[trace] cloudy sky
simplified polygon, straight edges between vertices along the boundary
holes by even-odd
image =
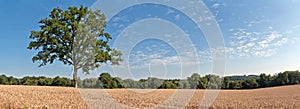
[[[299,9],[300,1],[294,0],[289,0],[285,1],[279,0],[241,0],[237,2],[233,0],[205,0],[203,6],[196,3],[190,5],[183,3],[173,3],[174,7],[159,3],[154,3],[148,2],[126,7],[119,10],[118,6],[125,6],[123,2],[117,1],[109,3],[101,1],[90,1],[86,2],[78,1],[66,2],[56,1],[52,2],[48,1],[33,1],[18,0],[14,1],[0,1],[1,34],[0,47],[1,51],[0,58],[0,74],[4,74],[19,77],[30,75],[60,76],[71,77],[72,70],[70,66],[65,66],[60,62],[40,68],[37,67],[39,63],[32,63],[31,58],[36,52],[27,50],[26,47],[30,41],[28,38],[31,30],[39,30],[37,22],[42,18],[47,17],[52,8],[57,7],[66,8],[69,6],[77,6],[81,4],[88,6],[94,9],[101,9],[108,19],[108,25],[106,30],[114,37],[110,45],[121,50],[124,54],[124,60],[121,65],[112,67],[104,65],[89,76],[97,76],[102,72],[109,71],[112,75],[127,78],[132,78],[137,79],[151,76],[162,78],[178,78],[188,76],[192,73],[197,72],[201,75],[211,73],[214,66],[213,61],[218,58],[214,56],[214,49],[208,45],[222,41],[225,54],[225,71],[220,75],[241,75],[265,73],[272,74],[287,70],[299,70],[300,54],[300,44],[299,40],[300,30],[300,16]],[[222,34],[220,37],[206,35],[205,27],[199,28],[198,23],[207,21],[215,21],[218,28],[214,28],[210,32],[217,33],[219,29]],[[190,15],[198,17],[194,20]],[[215,25],[210,23],[205,22],[209,25]],[[209,40],[211,37],[216,41]]]

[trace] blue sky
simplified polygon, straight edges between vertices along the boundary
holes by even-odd
[[[202,32],[195,28],[195,24],[183,13],[171,7],[149,4],[145,4],[132,7],[122,11],[111,17],[106,30],[112,35],[114,40],[110,43],[117,48],[124,46],[128,55],[122,65],[129,67],[129,71],[125,70],[114,70],[115,67],[104,65],[89,76],[97,76],[102,72],[107,71],[116,76],[120,76],[126,78],[144,78],[150,76],[165,78],[178,78],[182,76],[181,67],[185,70],[183,75],[187,76],[194,72],[198,72],[202,75],[211,73],[212,63],[212,54],[210,50],[206,39]],[[213,15],[219,26],[223,35],[226,57],[226,68],[225,75],[237,75],[267,73],[272,74],[287,70],[300,70],[299,62],[300,48],[299,36],[300,32],[300,16],[299,9],[300,1],[294,0],[285,1],[279,0],[240,0],[239,2],[232,0],[206,0],[205,4]],[[39,68],[37,63],[32,63],[31,58],[36,52],[25,49],[30,41],[28,37],[31,30],[38,30],[38,21],[43,18],[47,17],[52,8],[57,7],[66,8],[69,6],[78,6],[82,4],[91,8],[96,1],[50,1],[16,0],[14,1],[0,1],[0,16],[1,20],[0,33],[1,38],[0,43],[0,74],[4,74],[19,77],[30,75],[56,76],[71,77],[72,70],[70,66],[66,66],[59,62]],[[109,15],[113,14],[109,9],[113,9],[115,5],[105,5],[102,7],[97,7],[97,9],[108,9],[103,11],[104,14]],[[128,45],[139,37],[152,37],[139,42],[134,45]],[[180,56],[186,57],[184,62]],[[198,59],[190,58],[198,55]],[[186,49],[193,46],[196,49]]]

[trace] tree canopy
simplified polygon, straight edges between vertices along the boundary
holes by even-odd
[[[76,84],[77,76],[77,71],[80,70],[84,73],[88,74],[90,70],[94,70],[94,69],[99,67],[101,63],[115,64],[119,64],[121,60],[121,52],[110,47],[108,43],[112,38],[109,34],[105,32],[105,28],[107,24],[105,15],[99,10],[92,10],[83,6],[78,7],[69,7],[68,9],[64,10],[60,8],[54,8],[50,13],[49,18],[42,19],[38,22],[40,25],[40,30],[32,31],[29,37],[31,40],[27,48],[31,50],[35,50],[39,52],[32,58],[33,63],[37,61],[41,62],[40,67],[49,64],[51,64],[57,60],[62,62],[67,65],[73,65],[74,79]]]

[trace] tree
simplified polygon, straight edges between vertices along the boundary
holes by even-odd
[[[239,89],[241,87],[239,81],[231,81],[229,84],[229,89]]]
[[[18,85],[18,79],[11,76],[10,75],[7,79],[9,83],[9,85]]]
[[[101,63],[118,64],[121,60],[121,52],[111,48],[107,43],[113,38],[107,33],[103,31],[106,26],[105,15],[98,10],[94,11],[82,6],[80,8],[74,7],[70,7],[66,10],[62,10],[61,8],[55,8],[50,12],[49,18],[41,19],[39,22],[40,26],[40,30],[36,31],[31,31],[31,35],[28,37],[32,40],[27,48],[31,50],[33,49],[39,52],[32,58],[32,62],[41,61],[39,67],[44,66],[48,64],[52,64],[55,60],[61,61],[67,65],[72,65],[73,69],[73,78],[75,82],[75,87],[77,87],[77,74],[78,70],[82,70],[83,73],[89,74],[89,70],[93,70],[99,67]]]
[[[58,76],[56,76],[53,80],[52,85],[55,86],[72,86],[71,80],[70,82],[69,79],[65,78],[61,78]]]
[[[151,79],[149,76],[148,80],[149,84],[148,82],[148,88],[154,89],[160,87],[163,83],[163,81],[162,81],[157,78],[155,78],[151,77]]]
[[[82,81],[79,77],[77,80],[77,87],[82,88],[84,88],[83,83],[83,79]]]
[[[259,87],[264,88],[265,87],[269,87],[271,85],[272,77],[269,75],[267,75],[263,73],[261,75],[260,73],[260,78],[258,80]]]
[[[199,80],[199,84],[198,87],[200,89],[207,89],[207,88],[209,84],[208,85],[209,82],[207,76],[203,77]]]
[[[6,84],[8,84],[8,80],[6,76],[4,75],[0,75],[0,84],[8,85]]]
[[[190,85],[188,81],[186,80],[181,80],[178,85],[179,88],[182,89],[190,89],[191,86]]]
[[[113,79],[109,73],[104,73],[100,74],[99,81],[100,79],[100,86],[102,86],[104,88],[113,88]]]
[[[206,77],[208,81],[207,86],[208,89],[218,89],[222,87],[222,81],[220,77],[216,75],[210,74],[205,76]]]
[[[175,89],[178,87],[170,80],[164,80],[162,84],[159,88],[166,89]]]
[[[222,85],[223,90],[224,89],[228,89],[229,87],[230,82],[230,78],[228,77],[224,77],[224,79]]]
[[[191,77],[187,77],[189,78],[187,79],[192,89],[196,89],[198,87],[200,79],[201,79],[200,75],[197,73],[193,73]]]
[[[136,86],[137,86],[135,81],[131,79],[125,79],[124,82],[124,87],[127,88],[136,88]]]
[[[41,76],[40,78],[39,76],[38,85],[43,86],[51,86],[53,81],[53,79],[44,77],[45,76]]]
[[[97,88],[97,83],[98,79],[96,78],[87,78],[89,79],[84,79],[82,82],[82,86],[80,87],[85,88]]]
[[[113,88],[124,88],[124,82],[121,78],[117,77],[114,77],[113,80]]]
[[[246,89],[250,89],[258,87],[258,82],[257,84],[256,79],[248,79],[242,82],[242,88]]]
[[[288,85],[289,83],[288,72],[282,72],[284,73],[280,73],[273,78],[276,78],[272,81],[272,85],[275,86]]]
[[[295,84],[299,84],[300,78],[300,72],[298,71],[287,71],[288,75],[289,83],[291,85]]]
[[[149,88],[149,83],[148,79],[140,79],[138,82],[138,87],[142,89],[145,89]]]
[[[37,77],[34,76],[32,77],[27,76],[21,79],[21,83],[19,84],[24,85],[38,85],[38,81]]]
[[[127,88],[139,88],[139,87],[138,83],[139,85],[138,81],[137,81],[130,79],[126,79],[122,82],[124,82],[124,86],[122,87]]]

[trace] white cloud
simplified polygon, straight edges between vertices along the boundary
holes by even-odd
[[[180,19],[180,15],[179,14],[175,16],[175,20],[179,20]]]
[[[179,56],[175,55],[176,56],[165,57],[160,60],[167,65],[174,64],[179,64],[180,61]]]
[[[144,48],[148,51],[152,51],[153,50],[149,47]]]
[[[246,45],[249,47],[251,47],[255,45],[253,42],[251,42]]]
[[[164,57],[160,54],[162,53],[154,53],[156,54],[151,54],[147,56],[149,60],[150,59],[156,59],[159,58],[157,59]]]
[[[284,44],[288,42],[288,38],[281,38],[281,40],[278,40],[275,44],[274,42],[274,46],[278,46],[278,47],[283,45]]]
[[[259,24],[264,22],[265,21],[254,20],[252,21],[244,21],[243,24],[244,22],[246,26],[247,25],[249,27],[255,26]]]
[[[212,5],[212,8],[216,9],[219,8],[220,4],[218,3],[216,3]]]
[[[167,14],[171,14],[175,12],[173,9],[168,9]]]
[[[121,20],[121,18],[120,17],[116,17],[112,19],[112,22],[117,22]]]
[[[129,63],[130,67],[131,68],[135,69],[136,68],[142,68],[146,67],[151,63],[152,64],[156,64],[151,62],[154,60],[158,60],[164,64],[167,65],[197,65],[200,63],[204,63],[211,62],[213,52],[211,52],[211,50],[207,49],[209,50],[197,51],[196,53],[192,52],[182,52],[184,53],[170,55],[168,51],[169,50],[153,50],[149,52],[144,51],[146,50],[140,51],[133,51],[131,54],[130,58],[131,58]],[[157,64],[162,64],[160,63],[159,63]],[[197,58],[198,56],[198,60]]]
[[[274,28],[270,26],[267,28],[272,29]]]
[[[258,56],[262,57],[271,56],[276,53],[276,49],[281,46],[282,46],[288,42],[289,37],[284,33],[277,32],[272,30],[265,32],[260,32],[252,31],[252,32],[245,29],[241,29],[240,28],[236,29],[232,29],[229,31],[233,32],[229,42],[228,41],[228,46],[226,51],[230,56],[228,57],[234,57],[253,56]]]

